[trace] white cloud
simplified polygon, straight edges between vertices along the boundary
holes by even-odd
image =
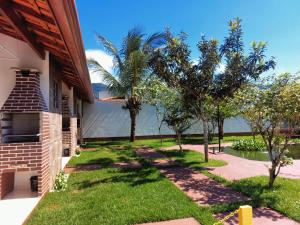
[[[88,49],[85,51],[87,59],[90,58],[94,59],[95,60],[100,64],[102,65],[104,69],[111,73],[113,72],[113,57],[104,52],[104,51],[96,49]],[[90,71],[89,71],[92,84],[93,83],[102,83],[103,81],[102,75],[98,73],[94,72]]]
[[[219,74],[224,72],[225,70],[225,65],[221,63],[220,63],[216,69],[216,73]]]

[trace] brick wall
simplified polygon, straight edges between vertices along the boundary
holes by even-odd
[[[53,113],[49,113],[50,121],[50,129],[49,150],[49,154],[50,162],[49,167],[50,171],[49,178],[49,185],[51,189],[53,186],[56,175],[60,170],[61,169],[62,153],[62,116],[61,114]]]
[[[40,196],[46,193],[52,187],[56,175],[61,168],[62,140],[61,126],[62,126],[61,118],[60,114],[45,112],[41,112],[40,115],[41,121],[40,125],[41,133],[40,142],[18,143],[4,143],[0,144],[0,175],[2,174],[25,171],[37,171],[38,177],[38,193]],[[0,184],[0,190],[2,190],[3,180]],[[0,196],[4,197],[1,193]]]
[[[29,76],[22,76],[20,71],[16,71],[16,82],[15,86],[4,104],[1,109],[2,112],[27,112],[48,111],[40,89],[40,78],[38,72],[29,72]]]
[[[1,180],[0,183],[0,188],[1,186],[0,195],[0,199],[1,199],[7,194],[12,191],[13,191],[14,187],[14,172],[9,172],[1,174],[0,175]]]
[[[42,153],[41,151],[42,147],[42,143],[38,142],[30,142],[28,143],[20,143],[4,144],[0,144],[0,176],[2,173],[2,180],[6,173],[11,173],[25,171],[40,171],[42,167]],[[2,181],[0,184],[0,190],[3,190],[3,185],[7,185]],[[4,196],[3,193],[0,193],[1,198]]]
[[[75,153],[75,152],[77,145],[77,117],[70,117],[70,130],[62,132],[63,139],[62,139],[63,144],[63,148],[70,148],[70,154],[72,157]]]

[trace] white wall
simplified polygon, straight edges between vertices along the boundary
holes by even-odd
[[[15,175],[14,182],[15,182],[14,186],[14,190],[23,190],[30,191],[30,180],[31,176],[37,176],[37,171],[27,171],[25,172],[16,172]]]
[[[124,101],[95,101],[94,104],[84,103],[83,126],[83,138],[119,137],[129,136],[130,132],[130,118],[128,110],[125,110],[121,107],[124,106]],[[159,125],[156,114],[156,110],[154,106],[143,104],[142,108],[137,117],[136,126],[136,136],[144,136],[159,135],[158,129]],[[234,133],[249,132],[251,131],[246,121],[239,117],[229,119],[225,120],[224,127],[224,133]],[[202,122],[198,122],[185,132],[185,134],[203,134],[202,126]],[[175,132],[164,124],[163,125],[160,132],[164,135],[173,135]]]
[[[41,90],[48,108],[49,104],[49,55],[47,51],[45,60],[41,60],[38,56],[30,47],[27,43],[23,42],[11,37],[0,33],[0,108],[2,107],[9,95],[15,84],[15,71],[10,68],[13,67],[26,67],[38,69],[40,73]]]

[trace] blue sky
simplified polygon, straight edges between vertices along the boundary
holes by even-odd
[[[197,58],[199,54],[197,50],[196,45],[201,35],[204,34],[208,37],[212,37],[222,41],[227,34],[227,24],[229,20],[236,17],[240,17],[243,21],[244,38],[246,49],[249,49],[251,41],[268,41],[268,46],[267,55],[275,57],[277,62],[276,73],[287,72],[294,73],[300,71],[300,0],[294,0],[184,0],[87,0],[78,0],[76,1],[84,43],[88,57],[94,57],[109,70],[112,64],[111,58],[101,51],[102,47],[96,42],[94,33],[97,32],[111,40],[115,45],[120,46],[122,39],[126,34],[129,29],[137,25],[143,28],[145,33],[150,33],[158,31],[163,31],[165,27],[170,27],[175,34],[181,31],[181,30],[189,34],[187,41],[191,48],[192,52],[192,58]],[[97,82],[102,80],[97,79],[94,74],[92,81]]]

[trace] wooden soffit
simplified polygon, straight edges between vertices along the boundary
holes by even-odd
[[[78,17],[74,0],[0,0],[0,32],[26,42],[35,52],[41,59],[45,59],[45,50],[49,51],[52,56],[62,69],[62,77],[65,82],[75,87],[78,93],[82,95],[83,99],[93,103],[93,95],[82,39]]]

